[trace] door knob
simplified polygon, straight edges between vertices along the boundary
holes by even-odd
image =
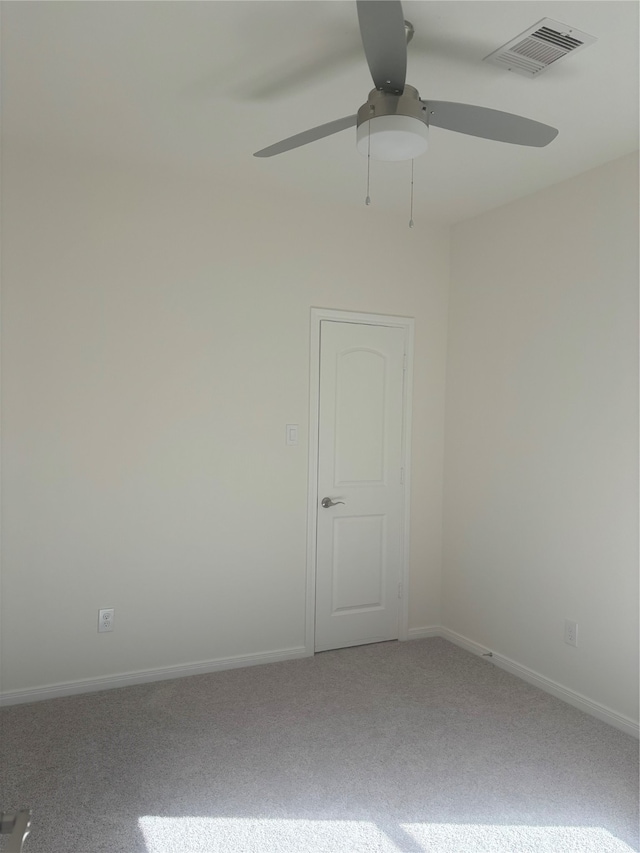
[[[334,506],[338,504],[345,504],[345,501],[334,501],[328,497],[324,497],[321,502],[322,508],[328,508]]]

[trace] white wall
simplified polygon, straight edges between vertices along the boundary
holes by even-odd
[[[413,316],[416,320],[410,614],[410,629],[439,624],[442,470],[449,233],[420,223],[410,232],[405,222],[364,207],[359,197],[350,211],[331,210],[296,196],[277,196],[256,178],[248,190],[231,183],[198,183],[4,147],[3,156],[3,437],[2,690],[13,691],[242,655],[301,648],[304,642],[310,306]],[[115,607],[115,632],[97,635],[98,608]],[[286,423],[300,423],[300,447],[285,447]]]
[[[443,598],[443,625],[459,634],[635,721],[638,717],[638,157],[633,154],[453,228],[446,408]],[[564,618],[578,621],[579,645],[574,649],[563,642]]]
[[[638,581],[637,165],[631,156],[455,227],[452,232],[449,348],[446,354],[449,232],[419,223],[415,229],[355,199],[353,210],[337,212],[295,196],[276,195],[256,178],[250,191],[224,182],[203,184],[6,147],[3,152],[2,367],[2,537],[0,689],[10,691],[301,647],[304,643],[309,334],[310,305],[416,317],[413,443],[410,628],[444,626],[633,719],[637,719]],[[441,554],[445,359],[447,366],[445,549]],[[115,633],[96,634],[97,609],[116,607]],[[579,622],[579,648],[563,644],[564,617]],[[299,448],[284,445],[284,425],[301,424]],[[443,609],[440,613],[440,565],[444,566]]]

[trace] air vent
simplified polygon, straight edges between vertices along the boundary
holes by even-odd
[[[537,76],[553,64],[570,54],[595,42],[596,38],[559,22],[545,18],[518,36],[489,55],[482,60],[522,75],[532,77]]]

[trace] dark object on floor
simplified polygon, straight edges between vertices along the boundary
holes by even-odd
[[[25,809],[14,813],[6,813],[0,812],[0,834],[6,834],[10,836],[8,844],[5,848],[5,853],[21,853],[23,849],[23,844],[30,831],[31,823],[31,810]]]

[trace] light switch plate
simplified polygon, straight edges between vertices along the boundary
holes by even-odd
[[[298,424],[286,424],[286,446],[298,446]]]

